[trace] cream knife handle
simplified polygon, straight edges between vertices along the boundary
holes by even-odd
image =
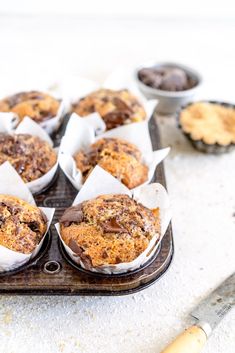
[[[198,326],[192,326],[179,335],[175,340],[164,349],[161,353],[200,353],[207,340],[207,336],[205,332]]]

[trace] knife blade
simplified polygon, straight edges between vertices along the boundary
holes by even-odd
[[[235,304],[235,273],[234,273],[229,277],[206,298],[200,302],[198,306],[194,308],[190,315],[198,321],[197,324],[207,331],[206,333],[208,336],[211,332],[231,309]]]
[[[211,333],[228,312],[235,306],[235,273],[234,273],[229,277],[218,287],[195,307],[190,314],[196,320],[196,324],[188,328],[182,333],[170,344],[161,353],[199,353],[202,349]]]

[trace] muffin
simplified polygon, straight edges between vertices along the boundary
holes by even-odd
[[[55,164],[57,160],[57,156],[55,152],[48,142],[42,140],[38,137],[27,134],[12,134],[0,133],[0,165],[8,160],[16,170],[23,180],[27,183],[39,178],[49,171]]]
[[[81,171],[84,181],[97,164],[119,180],[130,189],[138,186],[146,181],[148,177],[148,167],[141,162],[141,153],[136,146],[124,140],[116,138],[102,138],[90,146],[90,148],[86,151],[80,151],[76,154],[74,156],[77,168]]]
[[[228,104],[222,104],[211,102],[199,102],[191,104],[181,111],[179,118],[180,127],[195,147],[202,151],[206,152],[219,153],[227,151],[235,146],[235,111],[234,107]]]
[[[47,228],[47,221],[46,217],[39,208],[24,201],[16,197],[8,195],[4,195],[0,194],[0,245],[5,247],[13,251],[19,252],[24,254],[28,254],[32,253],[43,237]]]
[[[56,116],[60,105],[60,101],[54,98],[48,94],[37,91],[30,91],[28,92],[22,92],[5,98],[0,101],[0,112],[12,112],[16,113],[19,117],[20,121],[26,116],[30,117],[32,119],[38,123],[41,123],[52,118]]]
[[[120,90],[118,91],[106,89],[100,89],[100,90],[93,92],[80,100],[74,104],[72,108],[74,112],[83,117],[95,112],[99,113],[106,125],[107,130],[115,128],[122,125],[128,124],[134,122],[139,122],[146,119],[146,113],[143,107],[136,97],[127,90]]]
[[[61,236],[65,243],[82,261],[86,268],[96,267],[106,265],[114,265],[133,261],[142,253],[146,250],[151,240],[156,237],[156,242],[160,237],[160,223],[158,210],[151,210],[138,203],[127,195],[121,194],[109,195],[102,195],[94,199],[82,202],[82,203],[67,209],[62,216],[60,220],[60,228]]]

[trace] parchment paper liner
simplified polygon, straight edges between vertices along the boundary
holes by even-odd
[[[87,266],[78,255],[73,252],[64,242],[60,234],[60,225],[58,222],[55,226],[66,251],[75,263],[79,264],[83,268],[95,272],[107,274],[111,274],[124,273],[138,268],[152,257],[159,245],[161,240],[165,233],[171,218],[171,214],[168,195],[164,187],[160,183],[155,183],[139,187],[131,191],[127,188],[115,178],[104,170],[98,166],[96,166],[77,195],[73,203],[75,205],[82,202],[96,197],[103,194],[126,194],[133,198],[147,207],[152,209],[159,207],[160,211],[161,229],[160,239],[157,239],[157,236],[151,240],[146,250],[133,261],[128,263],[123,263],[115,265],[109,265],[87,268]]]
[[[51,139],[44,129],[41,128],[39,124],[38,124],[28,117],[25,117],[15,130],[12,129],[10,122],[14,121],[15,114],[11,113],[4,113],[8,116],[2,116],[3,112],[0,116],[0,132],[9,133],[17,133],[15,134],[25,133],[30,134],[34,136],[37,136],[43,140],[48,142],[53,147],[53,143]],[[58,166],[58,159],[56,164],[45,174],[39,178],[30,182],[26,183],[28,187],[33,194],[39,192],[45,188],[53,179],[57,170]],[[54,149],[56,153],[57,153],[57,149]]]
[[[27,186],[23,181],[9,162],[6,162],[0,166],[0,194],[5,194],[15,196],[20,198],[33,205],[36,205],[33,197]],[[47,229],[42,239],[33,252],[29,254],[25,254],[18,252],[10,250],[4,246],[0,245],[0,272],[8,271],[12,270],[21,266],[33,258],[37,255],[41,247],[51,224],[55,209],[51,208],[39,207],[47,218]]]
[[[152,150],[152,146],[148,128],[148,122],[146,121],[122,126],[105,132],[96,137],[96,133],[97,129],[101,130],[103,126],[103,122],[96,113],[89,117],[93,119],[92,123],[87,123],[86,119],[80,118],[74,112],[69,121],[64,135],[61,141],[59,152],[59,163],[61,168],[74,187],[78,190],[82,187],[83,179],[81,171],[77,169],[75,161],[73,157],[75,153],[82,149],[87,150],[92,143],[104,137],[110,137],[121,138],[136,145],[142,153],[142,157],[143,163],[149,168],[148,179],[142,185],[150,182],[151,181],[157,165],[166,157],[169,152],[170,148],[167,148],[155,151]]]

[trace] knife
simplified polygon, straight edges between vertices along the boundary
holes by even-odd
[[[190,314],[196,321],[194,325],[187,329],[182,333],[170,344],[161,353],[200,353],[210,335],[217,325],[232,308],[235,304],[235,273],[234,273],[228,278],[194,309]]]

